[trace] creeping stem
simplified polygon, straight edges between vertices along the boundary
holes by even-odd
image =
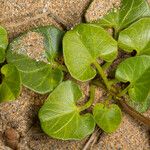
[[[136,119],[139,120],[149,127],[150,127],[150,119],[149,118],[144,116],[135,110],[126,103],[125,100],[119,99],[121,98],[115,98],[119,101],[118,102],[123,108],[126,112]]]
[[[95,96],[95,87],[96,86],[92,85],[90,87],[90,99],[85,103],[86,104],[80,107],[79,106],[79,110],[80,112],[90,107],[92,104],[94,100]]]
[[[108,90],[112,89],[111,88],[111,85],[110,87],[109,82],[102,68],[96,60],[94,63],[94,64],[97,69],[105,84]]]

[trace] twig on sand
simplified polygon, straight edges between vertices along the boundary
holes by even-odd
[[[99,134],[101,134],[100,130],[97,126],[95,130],[88,140],[82,150],[87,150],[95,144],[99,136]]]

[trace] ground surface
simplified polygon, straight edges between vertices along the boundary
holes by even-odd
[[[87,149],[86,144],[89,138],[89,137],[81,141],[61,141],[52,139],[44,134],[41,130],[39,124],[38,120],[37,115],[39,109],[43,103],[47,96],[47,95],[42,96],[34,93],[27,89],[23,87],[22,92],[20,96],[17,101],[9,103],[0,104],[0,150],[9,150],[13,149],[24,150],[60,150]],[[47,0],[0,0],[0,25],[5,26],[9,33],[10,40],[17,36],[21,33],[34,27],[52,24],[62,29],[68,29],[77,24],[81,22],[84,11],[85,13],[85,9],[89,4],[90,0]],[[103,133],[99,130],[94,133],[91,138],[91,143],[88,149],[117,150],[150,150],[150,137],[149,130],[145,126],[141,125],[135,120],[128,115],[123,112],[123,120],[117,132],[110,135]],[[106,13],[113,5],[118,6],[119,4],[119,0],[94,0],[87,11],[86,16],[86,21],[91,21],[97,19]],[[101,89],[97,89],[96,100],[97,102],[103,96]],[[87,96],[88,94],[88,82],[81,86]],[[144,115],[150,116],[149,111]]]

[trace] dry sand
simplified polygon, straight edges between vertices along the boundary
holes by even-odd
[[[40,128],[38,119],[37,114],[39,109],[43,103],[47,96],[47,95],[42,96],[35,93],[25,88],[23,88],[20,96],[17,101],[9,103],[0,104],[0,150],[10,150],[14,149],[23,150],[67,150],[76,150],[83,149],[89,137],[81,141],[65,141],[55,140],[49,137],[42,132]],[[83,13],[85,9],[89,4],[90,0],[47,0],[0,0],[0,25],[5,26],[9,33],[10,40],[15,37],[21,33],[30,29],[38,26],[42,26],[51,24],[56,26],[61,29],[68,29],[77,24],[81,22]],[[109,135],[105,134],[100,131],[96,134],[95,142],[90,149],[113,150],[150,150],[150,137],[148,129],[139,123],[128,115],[123,112],[123,121],[120,126],[116,133]],[[92,21],[99,18],[103,15],[111,8],[119,5],[119,0],[94,0],[87,11],[86,16],[87,21]],[[96,96],[96,101],[99,101],[103,95],[101,89],[97,89]],[[88,96],[88,83],[82,84],[82,87],[86,96]],[[148,117],[150,113],[148,111],[147,115]]]

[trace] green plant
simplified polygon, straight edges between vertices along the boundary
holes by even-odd
[[[92,24],[84,23],[78,25],[66,33],[63,39],[63,53],[65,65],[67,66],[69,72],[73,78],[82,82],[89,81],[91,86],[89,101],[82,106],[75,105],[76,98],[72,104],[71,98],[75,94],[77,97],[79,94],[72,88],[72,84],[68,89],[68,86],[71,81],[66,81],[60,84],[51,94],[41,109],[39,113],[42,129],[49,135],[56,138],[65,140],[70,139],[80,139],[85,138],[86,134],[80,134],[83,126],[87,134],[92,133],[94,129],[94,125],[93,120],[94,119],[97,125],[107,133],[112,133],[118,128],[121,121],[122,116],[120,108],[117,103],[122,104],[128,111],[131,115],[139,119],[150,126],[150,120],[141,115],[136,111],[145,112],[149,107],[150,103],[149,99],[150,85],[150,55],[150,18],[148,17],[150,13],[150,8],[146,1],[142,0],[135,1],[131,0],[123,0],[121,8],[116,11],[113,10],[102,19]],[[97,104],[93,107],[92,104],[94,100],[94,88],[93,84],[99,84],[95,78],[98,73],[102,79],[103,86],[107,93],[107,99],[103,102]],[[116,60],[119,52],[123,51],[128,52],[129,57],[134,49],[136,51],[136,55],[121,61],[122,61],[116,68],[115,74],[113,77],[109,78],[106,70],[112,66],[114,61]],[[89,113],[77,117],[77,115],[90,107],[93,108],[93,119],[90,119],[85,123],[84,120],[81,124],[78,120],[82,116],[89,115]],[[113,37],[104,29],[110,28],[114,28]],[[116,104],[112,104],[112,100],[113,100]],[[121,88],[116,85],[122,85]],[[63,86],[65,90],[61,90]],[[72,95],[70,94],[70,90],[72,91]],[[93,126],[89,126],[90,122]],[[80,96],[77,98],[80,99]]]
[[[11,64],[6,64],[5,59],[5,55],[6,55],[5,51],[7,47],[8,43],[7,33],[5,29],[4,28],[0,26],[0,67],[1,71],[0,78],[1,83],[0,84],[0,102],[2,102],[14,100],[17,98],[20,93],[21,85],[20,76],[19,72],[15,66]]]
[[[75,139],[73,140],[78,140],[82,139],[93,132],[96,124],[107,133],[112,133],[118,128],[122,118],[121,110],[118,104],[121,104],[123,108],[134,117],[140,120],[147,125],[150,126],[150,120],[139,113],[146,111],[150,105],[150,49],[150,9],[148,3],[144,0],[123,0],[120,9],[114,9],[101,19],[99,21],[92,23],[83,23],[78,25],[64,35],[64,32],[57,29],[57,28],[50,26],[37,28],[22,35],[9,44],[6,56],[8,65],[14,65],[20,76],[16,78],[21,80],[22,84],[32,90],[41,94],[52,92],[39,111],[39,117],[42,129],[45,133],[54,138],[66,140]],[[84,97],[80,88],[75,81],[68,80],[62,82],[63,78],[63,72],[69,74],[75,79],[82,82],[89,82],[90,88],[90,95],[88,101],[82,105],[77,104]],[[107,97],[103,102],[92,105],[95,98],[95,90],[96,86],[100,86],[107,92]],[[29,38],[31,33],[35,37],[37,46],[33,56],[31,52],[34,50],[31,43],[27,44],[27,40],[34,40]],[[126,53],[129,58],[121,59],[118,54]],[[106,28],[113,28],[113,35],[107,32]],[[113,65],[115,69],[115,74],[108,71]],[[6,47],[1,50],[0,48],[0,53],[4,53],[7,46],[1,46],[0,42],[0,47]],[[114,66],[114,62],[120,58],[120,63]],[[63,38],[63,52],[61,48],[62,36]],[[42,42],[42,47],[38,46],[38,41]],[[136,51],[134,57],[130,54],[134,51]],[[88,108],[92,108],[92,113],[88,112]],[[3,54],[1,60],[4,60],[5,54]],[[97,73],[100,77],[100,80],[97,80]],[[5,72],[2,67],[2,73],[5,74]],[[8,69],[13,69],[13,67],[8,67]],[[57,58],[62,58],[62,61],[61,61]],[[1,38],[5,39],[5,35]],[[4,95],[8,96],[8,92]],[[8,83],[7,80],[3,83]],[[9,77],[14,76],[10,74]]]

